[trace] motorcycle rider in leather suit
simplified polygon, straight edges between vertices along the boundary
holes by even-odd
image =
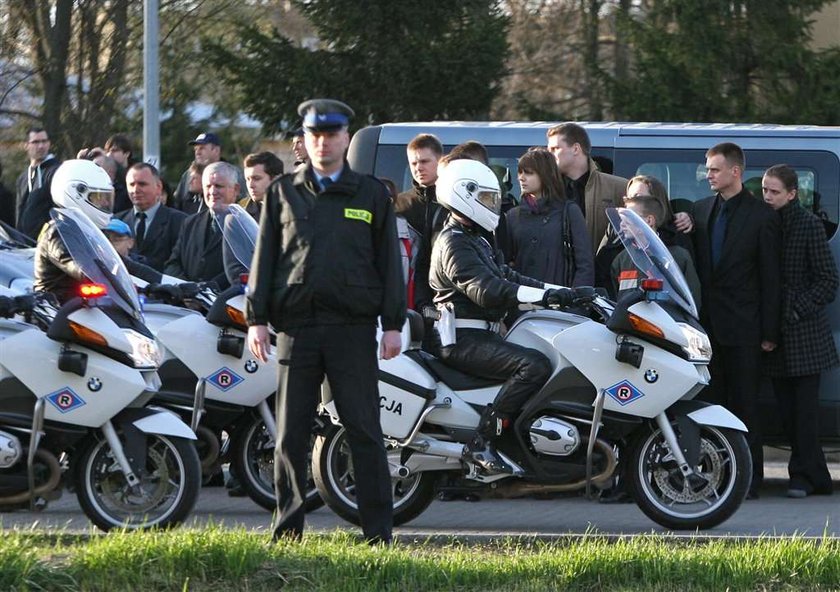
[[[56,207],[74,209],[82,212],[99,228],[106,226],[110,220],[114,193],[110,178],[103,169],[91,161],[85,160],[68,160],[61,164],[54,174],[51,186],[51,196]],[[61,304],[73,297],[78,284],[87,280],[69,253],[57,229],[54,221],[50,220],[42,229],[37,241],[34,266],[35,279],[33,285],[34,291],[44,291],[53,294]]]
[[[462,457],[490,473],[518,473],[497,450],[492,443],[499,438],[528,399],[546,383],[551,373],[550,361],[541,352],[505,341],[498,332],[499,323],[509,308],[525,303],[567,306],[574,300],[574,290],[567,288],[548,286],[542,282],[519,274],[499,260],[487,240],[481,236],[482,229],[492,233],[498,224],[501,208],[501,195],[496,175],[484,164],[471,160],[454,160],[440,167],[437,188],[437,201],[451,212],[433,247],[429,280],[435,292],[434,301],[443,318],[454,312],[454,343],[444,320],[437,323],[441,341],[438,357],[446,364],[463,372],[484,378],[506,380],[493,403],[483,410],[474,436],[465,446]]]

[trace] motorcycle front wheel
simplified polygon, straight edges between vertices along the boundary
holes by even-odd
[[[151,434],[147,434],[146,462],[144,468],[136,473],[140,483],[134,487],[129,486],[111,448],[105,439],[89,439],[79,451],[74,463],[77,498],[84,512],[95,525],[106,532],[114,527],[135,530],[170,527],[181,523],[191,512],[198,498],[201,482],[201,468],[199,458],[192,441],[181,438]]]
[[[357,502],[355,496],[355,473],[345,428],[341,428],[329,430],[323,435],[318,436],[313,450],[312,471],[316,486],[327,506],[343,519],[360,526]],[[427,472],[421,472],[404,478],[392,477],[393,517],[393,524],[397,526],[407,523],[422,513],[434,499],[435,474]],[[400,450],[388,452],[388,464],[400,464]]]
[[[266,429],[264,421],[260,417],[255,416],[236,430],[233,437],[233,453],[232,462],[246,492],[253,501],[270,512],[276,509],[276,497],[274,485],[274,459],[275,441]],[[307,484],[305,507],[307,512],[320,508],[324,503],[310,474]],[[310,453],[315,440],[314,433],[310,441]]]
[[[744,434],[734,430],[700,425],[700,453],[695,470],[704,478],[692,484],[683,476],[659,428],[637,434],[631,443],[627,460],[629,464],[626,473],[630,493],[643,512],[658,524],[674,530],[710,529],[731,517],[744,500],[751,479],[752,465],[750,453]],[[672,425],[678,433],[677,424]]]

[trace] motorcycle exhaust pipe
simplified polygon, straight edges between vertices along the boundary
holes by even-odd
[[[59,487],[61,479],[61,467],[57,458],[49,451],[42,449],[35,450],[30,455],[31,446],[26,449],[28,459],[32,457],[32,462],[28,464],[28,477],[30,485],[29,489],[25,491],[7,496],[0,496],[0,504],[18,504],[30,502],[30,509],[34,504],[34,500],[38,497],[45,496]],[[38,486],[34,486],[34,474],[33,469],[35,458],[42,461],[49,471],[49,479],[43,484]]]
[[[618,461],[611,445],[600,439],[595,441],[593,448],[597,448],[606,455],[607,465],[603,471],[593,476],[590,482],[586,479],[570,483],[550,485],[523,482],[519,481],[510,483],[506,481],[500,484],[493,493],[494,496],[505,498],[514,498],[539,493],[549,493],[575,491],[587,487],[588,483],[600,483],[606,481],[612,477],[617,467]]]

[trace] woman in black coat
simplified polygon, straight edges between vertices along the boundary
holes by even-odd
[[[818,398],[820,373],[838,364],[838,357],[825,309],[834,299],[838,284],[838,272],[827,242],[821,221],[802,207],[797,197],[798,177],[794,169],[786,165],[775,165],[765,172],[762,182],[763,199],[781,215],[783,237],[781,269],[782,303],[782,334],[780,346],[768,356],[768,366],[783,422],[793,448],[789,464],[788,497],[800,498],[812,494],[832,494],[832,481],[819,440],[819,405]]]
[[[553,155],[543,148],[532,148],[518,160],[518,178],[522,191],[522,204],[508,211],[505,217],[506,239],[503,248],[506,260],[516,272],[545,282],[565,286],[592,286],[594,281],[594,258],[591,247],[591,241],[582,212],[576,204],[566,199],[564,187]]]

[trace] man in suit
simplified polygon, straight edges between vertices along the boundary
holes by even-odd
[[[252,217],[259,221],[262,206],[268,188],[272,181],[284,173],[284,164],[273,152],[264,151],[247,155],[243,161],[244,173],[249,197],[239,201],[239,205],[243,207]]]
[[[29,166],[18,178],[16,184],[16,225],[17,229],[33,238],[37,237],[44,223],[49,220],[49,211],[53,206],[50,191],[52,177],[60,162],[50,151],[51,144],[47,131],[41,128],[30,128],[27,132],[25,147],[29,161]]]
[[[756,406],[759,389],[762,352],[773,351],[779,341],[780,323],[780,256],[781,234],[779,217],[772,209],[743,186],[742,179],[746,159],[741,148],[733,143],[721,143],[706,152],[707,178],[715,194],[695,203],[694,210],[695,230],[694,241],[697,269],[702,288],[701,322],[708,332],[712,343],[711,383],[704,398],[726,406],[746,424],[753,463],[753,477],[747,499],[756,499],[763,476],[763,455]]]
[[[135,245],[133,251],[144,258],[144,263],[158,271],[163,271],[167,259],[172,252],[180,234],[183,223],[187,217],[184,213],[164,205],[163,185],[159,172],[153,165],[141,162],[131,166],[126,174],[126,185],[133,208],[115,214],[115,217],[125,222],[133,231],[135,238]]]
[[[220,224],[216,220],[217,216],[223,216],[229,205],[235,203],[240,189],[237,177],[237,169],[228,163],[219,161],[206,166],[202,175],[203,197],[207,209],[188,217],[184,223],[182,231],[166,264],[164,273],[190,281],[214,281],[222,288],[229,286],[224,269],[222,247],[222,233]]]

